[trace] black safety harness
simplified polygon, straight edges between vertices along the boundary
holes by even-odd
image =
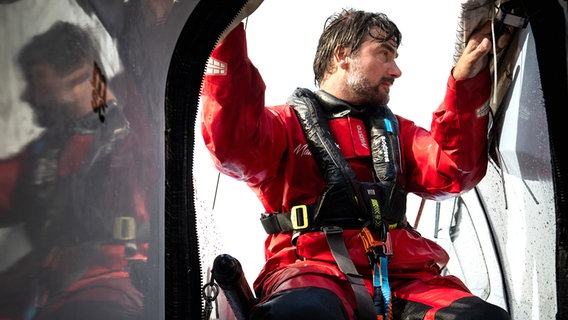
[[[403,226],[405,222],[406,198],[407,193],[401,180],[402,174],[400,152],[398,120],[387,106],[365,106],[356,108],[320,90],[315,93],[307,89],[298,88],[286,102],[293,107],[302,127],[311,153],[319,165],[326,184],[315,204],[299,204],[292,207],[290,212],[282,213],[264,213],[261,217],[261,223],[268,234],[293,231],[293,244],[299,235],[307,232],[322,231],[325,235],[331,251],[339,267],[352,286],[356,297],[360,319],[377,319],[377,316],[387,318],[391,315],[390,308],[390,288],[388,284],[387,263],[392,253],[389,230]],[[356,180],[355,174],[341,153],[326,121],[348,116],[357,117],[364,121],[367,127],[376,182],[361,182]],[[343,229],[358,229],[373,270],[374,297],[372,301],[367,291],[362,277],[357,271],[350,258],[342,236]],[[376,239],[371,231],[378,235]]]

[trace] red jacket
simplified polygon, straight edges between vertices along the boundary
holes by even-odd
[[[65,135],[54,129],[47,129],[41,137],[31,142],[19,153],[8,159],[0,159],[0,226],[11,226],[23,222],[32,244],[31,253],[0,273],[0,287],[12,290],[0,290],[0,318],[19,319],[13,314],[26,312],[30,298],[23,295],[37,296],[36,287],[47,290],[48,298],[57,290],[56,299],[36,302],[46,304],[43,309],[46,314],[64,304],[79,300],[120,303],[127,311],[142,312],[142,295],[130,282],[126,268],[131,260],[146,260],[147,240],[134,237],[129,243],[137,246],[133,254],[126,257],[126,242],[149,221],[147,198],[143,191],[142,170],[139,166],[142,161],[133,164],[139,146],[137,136],[130,132],[130,124],[117,106],[106,112],[105,126],[101,125],[96,114],[88,114],[89,128],[69,126],[67,131],[74,134]],[[5,301],[19,301],[24,305],[2,304]],[[111,232],[121,226],[122,234]],[[107,156],[101,150],[111,152]]]
[[[265,107],[264,100],[265,85],[258,71],[248,58],[244,28],[241,24],[213,51],[203,85],[202,135],[216,166],[221,172],[244,182],[256,193],[267,212],[288,212],[293,205],[314,203],[325,185],[316,162],[308,151],[306,139],[293,109],[287,105]],[[490,92],[489,70],[485,70],[475,78],[459,81],[449,77],[445,99],[433,115],[430,132],[417,126],[413,122],[398,116],[404,181],[407,191],[429,199],[444,199],[473,188],[485,174],[488,159],[487,154],[488,99]],[[299,237],[296,248],[291,243],[291,233],[282,233],[268,236],[265,247],[266,264],[255,284],[257,288],[272,270],[298,261],[297,255],[313,260],[334,262],[323,234],[313,231]],[[407,269],[429,270],[435,274],[446,264],[448,256],[440,247],[409,230],[394,230],[392,237],[394,255],[389,265],[391,277],[404,274]],[[369,153],[354,139],[345,139],[350,129],[353,134],[360,123],[348,117],[343,122],[329,125],[344,155],[359,178],[370,177],[373,169],[367,165]],[[353,261],[363,275],[370,275],[371,270],[356,230],[344,230],[344,237]],[[341,274],[335,267],[323,272]]]

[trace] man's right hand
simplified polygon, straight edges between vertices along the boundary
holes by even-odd
[[[226,36],[243,20],[252,14],[262,4],[263,0],[248,0],[243,8],[221,35],[217,43],[218,44],[223,41]]]
[[[472,35],[468,41],[466,46],[461,56],[458,60],[452,72],[454,79],[460,80],[474,77],[483,69],[488,65],[490,52],[492,48],[491,35],[491,21],[485,23],[476,31]],[[498,53],[509,43],[511,36],[511,32],[507,27],[496,43]]]

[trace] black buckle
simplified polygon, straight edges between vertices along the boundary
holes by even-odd
[[[344,231],[343,230],[341,227],[331,225],[333,226],[325,226],[321,227],[321,229],[325,235],[331,235],[340,234]]]

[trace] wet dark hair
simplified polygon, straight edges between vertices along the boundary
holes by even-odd
[[[55,71],[60,75],[66,75],[80,67],[87,61],[95,62],[96,52],[97,52],[94,41],[89,32],[77,25],[67,22],[59,21],[54,24],[45,32],[34,36],[20,51],[17,58],[20,67],[24,74],[29,74],[31,66],[39,64],[47,63],[54,67]]]
[[[324,25],[324,30],[320,37],[316,53],[313,64],[313,68],[315,77],[314,81],[317,87],[319,86],[326,72],[331,72],[332,67],[331,63],[334,51],[337,46],[341,46],[349,50],[351,54],[357,53],[363,40],[368,35],[381,42],[393,40],[395,41],[397,49],[400,44],[402,36],[397,26],[385,14],[368,12],[352,9],[343,9],[340,13],[336,13],[328,17]],[[384,32],[384,36],[377,37],[369,32],[376,27]]]

